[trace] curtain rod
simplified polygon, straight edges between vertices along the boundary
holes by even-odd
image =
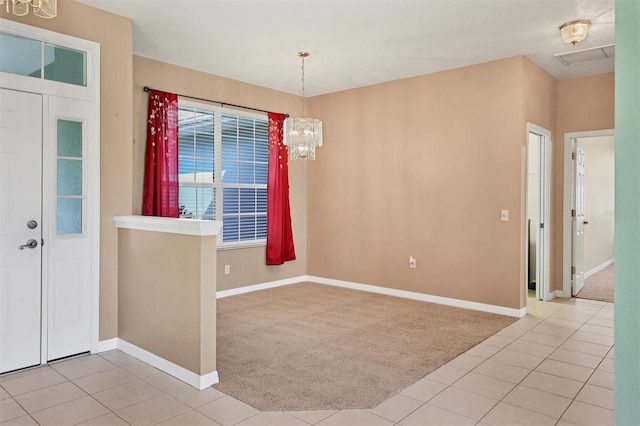
[[[177,94],[178,96],[186,98],[214,103],[219,104],[223,107],[225,106],[229,106],[255,111],[267,113],[272,112],[269,111],[251,107],[224,102],[208,99],[191,96],[187,95]],[[144,86],[143,91],[148,92],[153,89],[147,86]],[[288,118],[289,114],[284,115]]]

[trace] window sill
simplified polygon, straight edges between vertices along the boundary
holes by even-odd
[[[217,246],[217,251],[224,251],[231,250],[246,249],[260,247],[266,247],[266,240],[259,240],[257,241],[241,242],[235,243],[231,243],[221,244]]]

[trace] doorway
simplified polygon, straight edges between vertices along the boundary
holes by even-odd
[[[99,46],[95,43],[0,19],[2,45],[0,73],[0,374],[45,363],[75,354],[98,350],[99,236]]]
[[[565,173],[563,219],[563,296],[569,297],[578,295],[599,300],[613,301],[613,283],[611,278],[614,259],[614,182],[615,138],[613,129],[570,133],[565,135],[565,156],[564,169]],[[607,279],[599,280],[601,270]],[[590,289],[584,289],[585,283],[590,283]]]
[[[527,299],[544,300],[550,300],[554,296],[549,292],[550,238],[549,232],[550,202],[550,157],[551,153],[550,142],[550,131],[528,122],[527,127],[527,134],[526,201],[525,242],[525,284]]]

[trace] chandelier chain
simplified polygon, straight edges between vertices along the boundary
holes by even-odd
[[[302,88],[302,96],[301,100],[302,106],[302,115],[303,119],[306,115],[305,112],[305,98],[304,81],[305,61],[305,56],[307,55],[301,54],[302,60],[302,76],[301,80]]]

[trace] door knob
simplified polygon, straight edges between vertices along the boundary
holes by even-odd
[[[38,246],[38,242],[34,239],[31,239],[27,241],[27,243],[18,247],[20,250],[24,250],[25,246],[27,248],[33,249],[37,247]]]

